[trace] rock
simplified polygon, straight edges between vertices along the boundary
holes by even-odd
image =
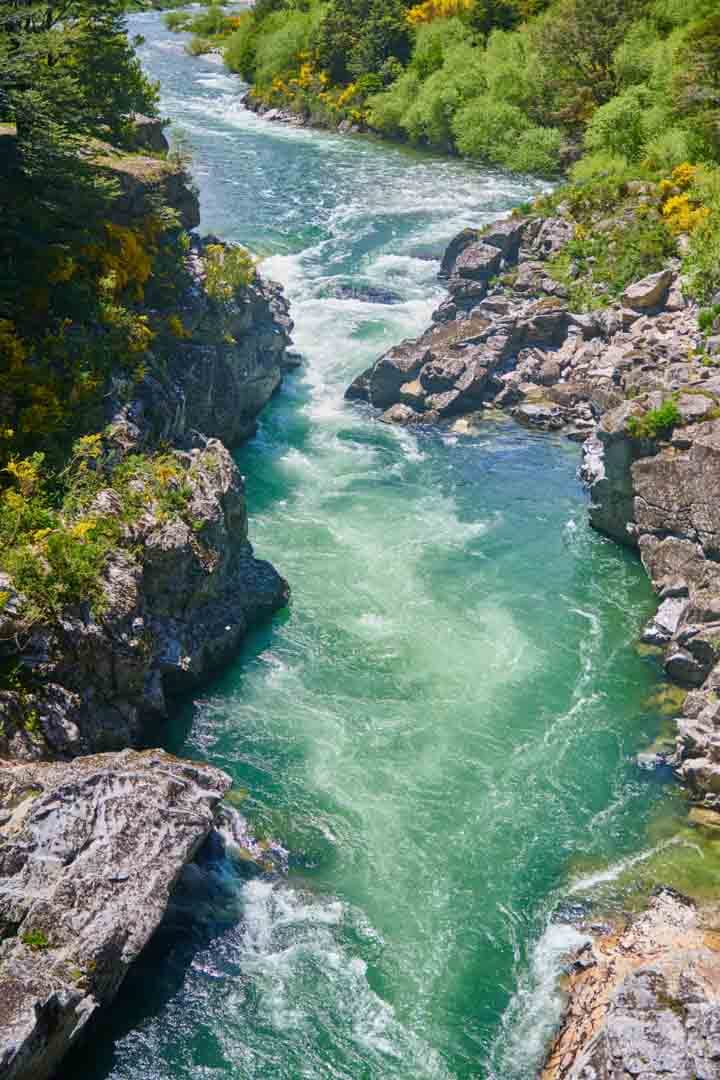
[[[455,264],[459,256],[469,247],[477,242],[480,234],[477,229],[465,228],[453,238],[445,251],[441,262],[440,277],[450,277],[454,270]]]
[[[34,676],[31,692],[0,691],[0,756],[28,759],[76,755],[142,743],[147,726],[166,715],[165,693],[192,686],[228,661],[251,625],[288,603],[288,586],[271,565],[255,558],[247,537],[247,519],[242,479],[228,450],[218,440],[207,440],[204,448],[176,456],[188,492],[187,515],[168,515],[151,503],[135,529],[133,550],[119,549],[111,555],[103,577],[104,604],[98,613],[68,609],[56,624],[38,625],[24,637],[16,659]],[[29,710],[36,716],[31,728],[24,722]]]
[[[532,244],[532,252],[537,256],[544,259],[549,259],[560,252],[573,237],[575,231],[573,223],[565,218],[560,217],[546,219],[543,223]]]
[[[444,392],[451,389],[464,372],[466,366],[463,360],[449,357],[433,361],[424,365],[420,372],[419,380],[426,393],[431,394]]]
[[[641,639],[643,643],[655,645],[667,644],[675,634],[683,617],[689,606],[689,600],[685,597],[670,597],[662,601],[657,613],[645,629]]]
[[[485,283],[499,271],[502,265],[503,257],[500,249],[484,242],[478,242],[466,248],[457,258],[454,265],[453,275],[460,278]]]
[[[550,401],[541,401],[537,402],[523,402],[514,409],[512,415],[521,423],[529,427],[545,430],[556,430],[563,426],[563,421],[559,408]]]
[[[113,202],[112,217],[120,224],[131,225],[153,213],[158,201],[176,210],[184,229],[195,229],[200,220],[198,196],[185,170],[172,162],[144,155],[121,153],[108,145],[102,148],[95,160],[120,187],[120,197]]]
[[[137,148],[149,150],[155,153],[166,154],[170,149],[168,141],[164,133],[165,121],[155,117],[148,117],[142,114],[134,113],[131,118],[133,130],[133,140]]]
[[[711,929],[715,910],[705,913],[677,893],[664,888],[653,899],[647,911],[631,919],[626,927],[593,939],[593,965],[572,969],[568,978],[568,1002],[561,1026],[541,1074],[541,1080],[670,1080],[716,1080],[720,1074],[720,977]]]
[[[629,308],[645,310],[663,307],[673,280],[673,272],[669,270],[663,270],[649,276],[627,287],[623,295],[623,302]]]
[[[97,1011],[111,1003],[128,970],[158,927],[183,867],[192,860],[213,827],[214,811],[231,780],[217,769],[179,760],[159,751],[137,753],[126,751],[67,762],[0,767],[0,1073],[8,1080],[47,1080]]]
[[[432,358],[428,345],[407,341],[389,351],[381,357],[371,370],[368,377],[368,399],[372,405],[378,408],[385,408],[395,403],[402,385],[417,377],[425,363]]]
[[[198,431],[235,446],[255,433],[257,416],[278,388],[286,371],[297,364],[288,354],[292,324],[287,303],[279,286],[258,276],[249,285],[239,288],[231,298],[217,303],[204,291],[206,241],[194,240],[190,249],[189,264],[193,285],[180,301],[185,336],[176,340],[163,372],[149,371],[128,405],[118,399],[114,419],[141,426],[145,442],[187,445]]]
[[[332,289],[331,294],[334,298],[344,300],[359,300],[363,302],[385,305],[395,305],[403,302],[404,298],[400,293],[388,288],[357,283],[335,285]]]
[[[560,367],[556,360],[551,357],[544,361],[539,371],[538,378],[539,383],[544,386],[551,386],[560,380],[561,371]]]
[[[409,405],[399,403],[392,406],[383,413],[380,417],[381,422],[388,423],[406,425],[416,423],[421,421],[421,415]]]
[[[513,217],[492,223],[480,232],[480,238],[484,244],[499,248],[504,258],[516,259],[528,223],[528,219]]]

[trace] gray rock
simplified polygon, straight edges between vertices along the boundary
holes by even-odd
[[[502,252],[499,248],[483,242],[478,242],[465,249],[455,261],[453,274],[462,279],[467,279],[484,283],[500,271],[503,259]]]
[[[663,270],[647,277],[629,286],[623,294],[623,301],[627,307],[642,310],[653,309],[663,306],[674,278],[673,272],[669,270]]]
[[[228,661],[251,625],[288,602],[288,585],[268,563],[255,559],[247,537],[247,519],[242,479],[228,450],[218,441],[209,439],[203,449],[176,455],[189,494],[186,514],[169,517],[152,501],[134,531],[132,550],[120,549],[111,556],[103,577],[104,604],[99,611],[67,610],[56,624],[37,625],[23,639],[16,658],[34,676],[31,692],[0,691],[0,756],[29,759],[83,754],[135,745],[143,740],[148,723],[166,715],[165,693],[192,686]],[[25,722],[29,711],[36,717],[32,727]]]
[[[158,153],[163,154],[168,152],[170,147],[163,130],[167,122],[155,117],[149,117],[135,112],[131,118],[133,130],[133,140],[136,147]]]
[[[4,766],[0,771],[0,1060],[0,1074],[7,1080],[47,1080],[98,1009],[111,1002],[130,967],[158,926],[183,867],[192,860],[213,826],[215,808],[231,781],[224,773],[208,766],[180,761],[157,750],[140,754],[126,751],[63,763]]]

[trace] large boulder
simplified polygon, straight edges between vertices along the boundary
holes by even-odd
[[[663,306],[673,281],[674,276],[672,270],[663,270],[646,277],[639,281],[627,287],[623,295],[623,301],[627,307],[638,310],[654,309]]]
[[[192,860],[213,827],[215,809],[231,781],[216,768],[178,760],[160,751],[124,752],[80,759],[69,763],[7,765],[0,768],[0,1074],[4,1080],[47,1080],[98,1010],[113,1000],[130,966],[158,927],[183,867]]]

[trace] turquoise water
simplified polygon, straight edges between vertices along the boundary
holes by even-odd
[[[560,1007],[555,982],[563,949],[577,937],[571,921],[601,881],[650,849],[648,830],[668,789],[635,767],[632,757],[658,734],[658,718],[644,703],[659,675],[654,661],[638,656],[632,644],[654,601],[636,559],[588,530],[576,445],[491,421],[475,437],[391,429],[341,399],[347,383],[388,345],[423,329],[440,296],[436,257],[458,228],[490,219],[538,190],[529,182],[373,142],[271,125],[241,109],[238,82],[208,58],[190,59],[156,14],[132,19],[146,38],[142,60],[162,84],[163,104],[191,145],[206,230],[244,242],[265,258],[264,271],[286,284],[306,365],[264,412],[258,436],[237,455],[247,481],[253,543],[288,577],[294,591],[291,609],[254,635],[233,667],[178,712],[166,743],[172,750],[221,765],[248,794],[242,810],[258,834],[276,838],[290,852],[287,876],[254,877],[214,851],[184,884],[168,924],[129,978],[106,1024],[63,1071],[64,1080],[231,1080],[529,1079]],[[331,298],[336,286],[350,284],[389,286],[403,301],[391,306]]]

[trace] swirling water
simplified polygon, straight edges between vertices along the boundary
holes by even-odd
[[[211,852],[184,880],[169,922],[130,976],[110,1017],[62,1072],[66,1080],[231,1080],[528,1079],[559,1008],[556,978],[563,951],[577,938],[568,914],[593,887],[573,886],[580,873],[621,865],[649,850],[648,827],[666,790],[632,761],[657,732],[659,718],[644,703],[659,672],[632,648],[638,629],[653,607],[650,588],[634,557],[591,532],[577,476],[578,448],[557,438],[532,436],[509,423],[490,423],[475,437],[391,429],[341,399],[345,385],[387,346],[422,329],[441,296],[436,261],[444,243],[462,226],[486,221],[537,191],[537,184],[372,141],[271,125],[241,108],[241,84],[212,58],[189,58],[156,14],[131,20],[144,36],[143,61],[162,86],[163,105],[190,145],[202,200],[203,230],[245,243],[264,258],[264,271],[283,282],[292,301],[297,345],[307,363],[265,410],[258,435],[237,455],[247,481],[253,543],[287,576],[294,590],[290,611],[254,634],[233,667],[178,712],[167,742],[172,750],[221,765],[248,794],[243,810],[257,834],[275,837],[290,852],[288,875],[249,878],[240,865]],[[392,306],[334,297],[338,285],[388,287],[398,295]]]

